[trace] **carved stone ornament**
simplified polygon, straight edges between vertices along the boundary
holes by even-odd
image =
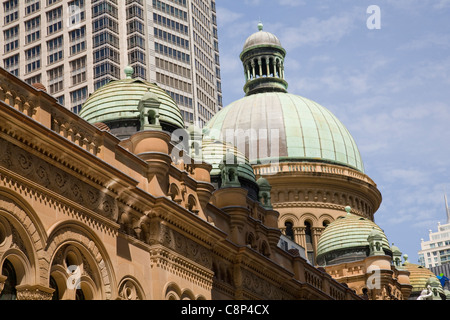
[[[105,217],[115,220],[117,219],[118,209],[116,202],[113,197],[92,186],[91,185],[72,176],[66,172],[50,164],[36,156],[16,146],[5,140],[0,139],[0,163],[8,169],[27,178],[28,179],[81,205]],[[11,159],[18,159],[12,162]]]
[[[21,286],[16,286],[17,292],[17,299],[20,300],[51,300],[53,295],[54,289],[50,288],[48,288],[38,285],[30,286],[32,285],[25,285]]]
[[[160,236],[160,242],[165,246],[175,251],[176,252],[185,256],[189,259],[209,269],[213,268],[212,267],[212,258],[211,251],[200,245],[194,241],[186,237],[164,225],[161,225]]]

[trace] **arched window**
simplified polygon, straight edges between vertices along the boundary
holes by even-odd
[[[188,198],[187,204],[186,207],[189,211],[195,214],[198,214],[199,210],[197,207],[197,203],[194,197],[195,196],[190,195]]]
[[[306,243],[312,243],[312,239],[311,226],[310,222],[306,221],[305,224],[305,231]]]
[[[76,299],[74,300],[86,300],[85,297],[85,296],[82,289],[76,289]]]
[[[247,236],[246,244],[250,246],[252,248],[254,248],[254,244],[255,242],[254,237],[252,233],[249,233]]]
[[[156,123],[156,115],[155,111],[151,110],[148,113],[148,121],[150,125],[155,125]]]
[[[2,291],[0,294],[0,300],[16,300],[17,298],[17,293],[16,289],[17,283],[17,278],[16,273],[14,267],[10,261],[9,260],[5,260],[2,269],[2,275],[7,277]]]
[[[264,242],[266,241],[262,242],[261,246],[260,253],[265,256],[268,257],[270,256],[269,248],[266,242]]]
[[[285,230],[285,235],[293,241],[294,241],[294,237],[293,224],[291,221],[286,221],[285,224],[286,229]]]
[[[235,171],[231,169],[230,171],[229,169],[228,175],[229,175],[228,177],[230,182],[236,181],[235,180]]]
[[[59,289],[56,280],[55,280],[52,275],[50,278],[50,288],[54,289],[55,290],[52,297],[52,300],[60,300],[59,295]]]

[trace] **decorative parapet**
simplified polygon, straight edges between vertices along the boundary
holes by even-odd
[[[58,104],[57,100],[45,92],[23,82],[6,71],[0,68],[0,100],[25,115],[62,136],[96,156],[99,154],[103,144],[103,137],[101,131],[62,106]]]
[[[317,293],[321,294],[325,294],[333,299],[338,300],[358,300],[359,298],[353,290],[335,280],[332,275],[326,272],[326,270],[322,268],[317,268],[313,266],[308,263],[302,258],[298,257],[296,260],[297,262],[296,279],[306,284],[315,289]],[[309,296],[310,299],[313,296]]]
[[[6,86],[4,83],[0,83],[0,100],[5,102],[7,104],[30,117],[33,117],[37,112],[35,103],[29,100],[25,93],[21,94],[20,88],[14,88],[10,86]],[[18,89],[20,90],[13,90]]]
[[[278,173],[298,172],[311,173],[323,173],[343,176],[352,178],[360,180],[372,185],[376,186],[375,182],[366,175],[356,170],[347,167],[329,164],[308,162],[283,162],[281,163],[273,163],[265,165],[258,165],[254,166],[254,172],[257,177],[262,176],[268,175],[272,175]]]
[[[305,278],[305,282],[316,288],[321,291],[323,290],[323,284],[322,277],[314,272],[315,270],[307,268],[305,268],[305,275],[304,273]]]
[[[78,124],[80,119],[76,119],[64,113],[68,112],[61,112],[64,110],[58,110],[58,108],[53,108],[52,113],[52,122],[51,129],[55,132],[69,140],[92,154],[96,156],[100,153],[102,144],[101,141],[101,137],[96,133],[97,129],[87,123]]]

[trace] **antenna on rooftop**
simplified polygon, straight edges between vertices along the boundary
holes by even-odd
[[[445,203],[447,218],[447,224],[449,224],[450,222],[450,210],[448,206],[447,197],[445,192],[444,194]]]

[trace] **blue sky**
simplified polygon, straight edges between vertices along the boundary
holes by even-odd
[[[382,205],[375,215],[375,221],[385,232],[389,240],[407,254],[411,262],[417,263],[421,237],[428,241],[428,230],[437,231],[437,224],[446,222],[444,192],[450,193],[450,28],[448,22],[450,11],[450,0],[352,0],[217,0],[223,98],[225,106],[243,97],[244,73],[239,56],[246,38],[256,31],[259,19],[264,23],[264,30],[277,35],[287,52],[285,71],[290,93],[297,94],[315,101],[332,111],[347,127],[358,144],[364,162],[366,174],[374,180],[383,195]],[[371,5],[378,5],[381,13],[381,29],[368,30],[366,22],[371,15],[366,10]]]

